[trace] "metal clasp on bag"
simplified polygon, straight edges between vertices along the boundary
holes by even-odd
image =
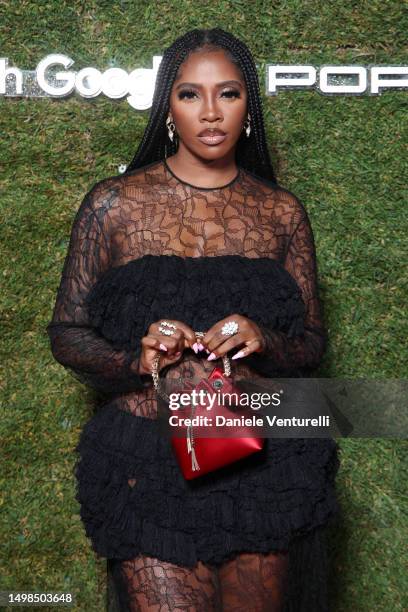
[[[213,388],[217,390],[218,389],[222,388],[224,384],[224,381],[220,379],[216,379],[214,380],[213,380],[211,384],[212,384]]]

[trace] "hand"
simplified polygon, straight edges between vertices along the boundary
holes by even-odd
[[[232,356],[232,359],[242,358],[254,352],[261,352],[264,348],[264,339],[260,329],[256,323],[248,318],[238,314],[232,314],[212,326],[200,341],[211,353],[207,359],[210,360],[223,356],[236,347],[244,345],[240,350]],[[235,321],[238,325],[238,332],[231,336],[222,335],[221,331],[224,324],[231,321]]]
[[[151,374],[154,360],[158,353],[162,356],[159,362],[159,371],[167,365],[176,363],[182,356],[184,349],[189,347],[195,350],[194,346],[197,341],[194,331],[187,325],[180,321],[174,320],[166,320],[171,324],[175,325],[174,334],[166,336],[159,331],[159,327],[163,324],[164,319],[149,325],[148,332],[141,340],[142,350],[139,361],[139,374]]]

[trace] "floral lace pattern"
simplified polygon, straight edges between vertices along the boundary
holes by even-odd
[[[262,452],[191,482],[185,481],[167,440],[158,432],[157,399],[151,377],[138,374],[140,342],[150,323],[164,317],[181,320],[201,332],[224,317],[237,313],[256,321],[265,337],[263,351],[231,363],[233,377],[253,379],[269,376],[299,376],[317,367],[325,349],[326,337],[318,296],[316,260],[313,234],[305,208],[294,194],[241,168],[235,180],[219,189],[193,187],[173,175],[164,159],[128,174],[99,181],[84,197],[75,218],[51,321],[47,327],[54,358],[79,380],[111,397],[84,427],[76,451],[80,454],[75,470],[82,522],[96,552],[110,560],[122,610],[154,609],[165,604],[166,609],[220,610],[221,605],[258,609],[280,610],[284,598],[284,610],[327,610],[327,562],[323,528],[338,511],[334,485],[339,462],[336,442],[330,439],[268,439]],[[206,377],[216,364],[206,360],[207,354],[185,350],[179,362],[165,369],[168,378]]]
[[[316,261],[313,234],[305,208],[294,194],[241,168],[236,179],[227,186],[213,189],[193,187],[175,177],[163,160],[149,165],[123,176],[107,178],[96,184],[85,196],[75,218],[51,321],[47,327],[54,357],[82,382],[100,391],[114,395],[123,408],[143,416],[154,416],[156,410],[150,377],[138,375],[139,343],[120,345],[115,334],[109,336],[108,328],[116,319],[106,320],[103,334],[90,313],[90,293],[104,279],[107,296],[106,276],[111,287],[132,279],[144,282],[141,300],[133,295],[133,322],[146,332],[148,320],[146,313],[152,304],[143,303],[143,296],[160,281],[161,295],[173,300],[178,296],[197,311],[200,305],[189,300],[204,277],[193,270],[207,268],[207,297],[201,292],[201,313],[209,306],[215,314],[220,300],[226,314],[250,312],[253,319],[257,319],[265,340],[263,353],[252,354],[239,363],[233,362],[233,374],[242,377],[301,374],[318,366],[326,345],[326,337],[318,295]],[[288,299],[285,306],[281,301],[281,312],[290,311],[296,321],[297,333],[290,333],[279,325],[279,318],[262,317],[268,310],[267,294],[257,301],[257,292],[262,294],[262,284],[268,278],[265,260],[271,260],[270,276]],[[214,364],[196,356],[192,351],[185,351],[183,359],[172,367],[172,376],[193,369],[199,377],[205,375]],[[237,273],[222,292],[215,273],[211,271],[221,260],[229,264],[222,281],[227,281],[237,263]],[[152,261],[156,256],[161,260],[180,260],[192,265],[166,268],[170,275],[167,279]],[[252,307],[245,310],[243,305],[252,291]],[[277,313],[270,290],[270,310]],[[251,269],[249,265],[256,258],[260,265]],[[167,316],[177,318],[169,308]],[[301,313],[299,295],[305,308]],[[277,271],[286,271],[286,280]],[[116,329],[116,334],[124,334],[123,329]],[[128,279],[121,273],[125,268]]]

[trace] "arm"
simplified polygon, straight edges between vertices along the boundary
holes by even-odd
[[[118,198],[118,189],[114,187],[108,188],[98,183],[85,196],[75,218],[72,229],[68,253],[65,260],[52,318],[46,329],[50,339],[52,355],[61,364],[79,381],[99,391],[110,393],[131,392],[151,385],[151,377],[138,374],[139,361],[131,352],[114,349],[109,342],[90,326],[85,301],[86,295],[102,273],[110,267],[110,259],[108,245],[103,228],[103,216],[112,200]]]
[[[304,334],[291,337],[280,331],[269,328],[263,325],[258,325],[264,337],[264,346],[262,352],[256,354],[256,368],[265,375],[272,375],[275,370],[285,373],[299,368],[305,372],[317,368],[325,351],[327,343],[327,335],[324,327],[318,294],[317,281],[317,269],[315,247],[313,233],[307,213],[302,204],[298,201],[296,213],[297,221],[293,232],[289,240],[284,267],[296,281],[300,289],[306,310],[304,320]]]

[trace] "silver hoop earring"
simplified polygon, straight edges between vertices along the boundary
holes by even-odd
[[[247,138],[248,136],[249,138],[251,131],[250,121],[251,121],[249,113],[248,112],[248,117],[245,121],[244,123],[244,127],[246,134]]]
[[[173,142],[174,136],[176,132],[176,128],[175,125],[170,116],[168,116],[166,120],[166,127],[167,125],[169,139]]]

